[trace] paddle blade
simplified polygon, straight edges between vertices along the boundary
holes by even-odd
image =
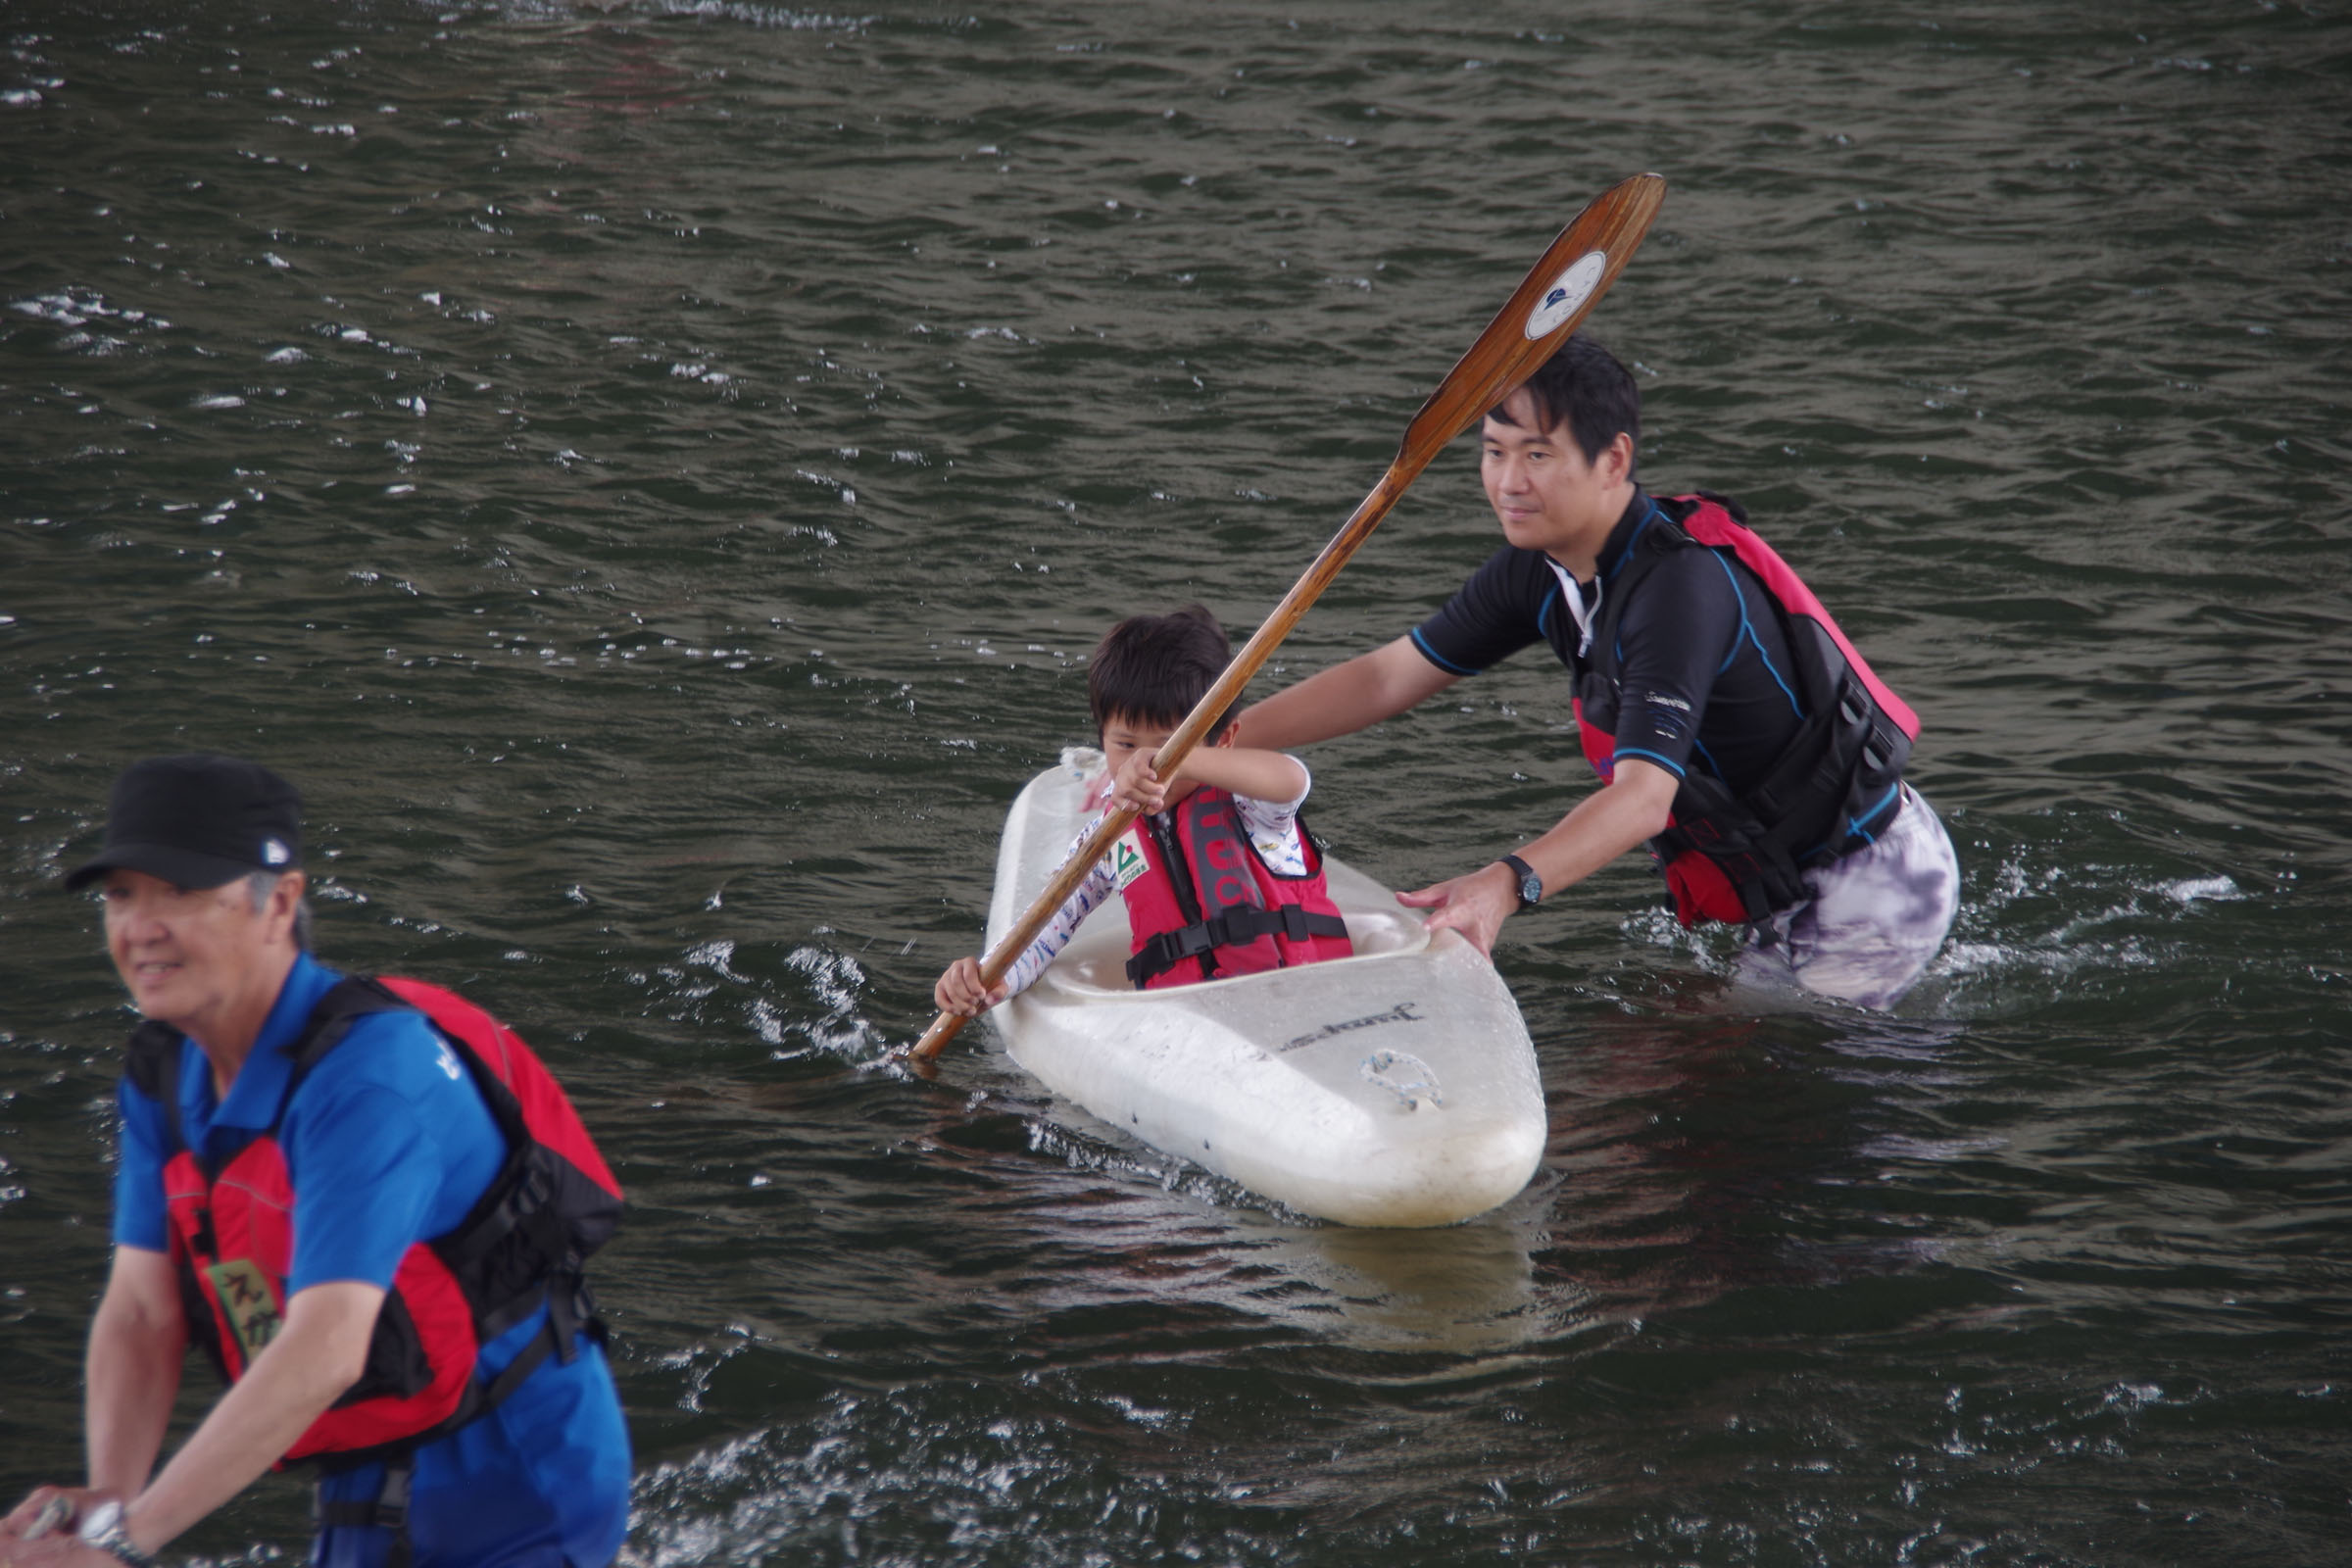
[[[1418,412],[1400,443],[1397,465],[1417,473],[1446,445],[1532,375],[1582,322],[1635,254],[1663,201],[1667,181],[1652,172],[1634,175],[1597,197],[1560,233],[1496,316]]]

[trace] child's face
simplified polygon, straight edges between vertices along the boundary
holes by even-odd
[[[1178,726],[1136,719],[1129,715],[1113,713],[1103,725],[1101,736],[1102,748],[1110,770],[1114,772],[1136,752],[1155,753]]]
[[[1136,753],[1155,754],[1180,725],[1136,719],[1129,715],[1113,713],[1101,730],[1101,739],[1108,769],[1113,773]],[[1189,780],[1179,780],[1169,786],[1168,797],[1171,803],[1190,793],[1195,784]],[[1211,738],[1208,744],[1231,745],[1239,724],[1228,726],[1224,734]]]

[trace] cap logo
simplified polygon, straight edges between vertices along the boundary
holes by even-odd
[[[262,847],[263,859],[268,865],[276,866],[285,864],[290,859],[290,852],[285,844],[273,837],[265,840]]]

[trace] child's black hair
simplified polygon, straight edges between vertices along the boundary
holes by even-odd
[[[1193,603],[1171,613],[1135,615],[1115,624],[1093,653],[1088,669],[1090,708],[1099,732],[1115,717],[1149,725],[1179,725],[1230,662],[1230,644],[1219,622],[1205,607]],[[1213,741],[1232,719],[1230,708],[1203,739]]]
[[[1638,451],[1641,437],[1641,401],[1638,386],[1627,368],[1601,345],[1579,332],[1572,335],[1524,384],[1534,401],[1541,429],[1547,431],[1565,422],[1588,463],[1595,461],[1622,430]],[[1488,416],[1508,424],[1518,423],[1505,411],[1508,397],[1488,412]]]

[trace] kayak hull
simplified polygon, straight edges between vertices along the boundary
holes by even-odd
[[[1524,1187],[1541,1160],[1545,1129],[1540,1079],[1523,1018],[1491,963],[1450,931],[1433,936],[1379,884],[1327,857],[1326,882],[1358,951],[1348,958],[1149,992],[1132,990],[1123,973],[1131,937],[1121,901],[1098,908],[1034,986],[990,1013],[1017,1065],[1105,1122],[1305,1213],[1357,1226],[1449,1225],[1504,1202]],[[1026,786],[1008,814],[988,928],[992,948],[1052,877],[1086,818],[1085,796],[1100,757],[1077,750]]]

